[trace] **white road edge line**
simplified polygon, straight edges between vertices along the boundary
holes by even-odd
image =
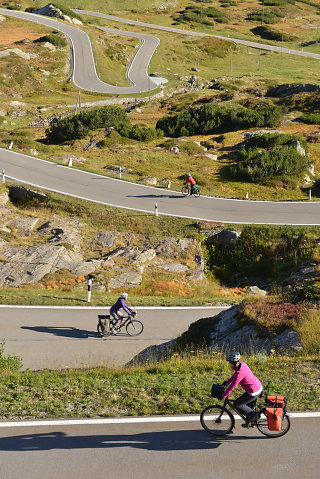
[[[59,420],[28,421],[0,422],[0,428],[19,427],[38,427],[61,426],[90,425],[128,424],[147,423],[158,423],[181,422],[193,422],[200,421],[200,415],[191,415],[189,416],[165,416],[143,417],[108,418],[98,419],[81,419]],[[309,418],[320,417],[320,412],[293,412],[289,414],[290,418]],[[235,415],[235,419],[241,419],[240,416]]]

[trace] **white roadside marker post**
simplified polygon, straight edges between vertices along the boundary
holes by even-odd
[[[156,202],[155,205],[155,215],[158,216],[158,206]]]
[[[92,283],[92,278],[89,277],[88,282],[88,289],[87,302],[90,302],[91,301],[91,297]]]

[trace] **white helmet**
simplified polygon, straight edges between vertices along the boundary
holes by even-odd
[[[240,357],[241,357],[239,352],[233,352],[229,354],[228,354],[226,358],[226,362],[227,361],[231,363],[236,363],[240,361]]]
[[[128,293],[121,293],[121,297],[120,295],[121,298],[126,299],[128,297]]]

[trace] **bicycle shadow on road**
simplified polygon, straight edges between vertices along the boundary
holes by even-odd
[[[76,339],[88,339],[92,338],[100,340],[122,340],[139,341],[143,341],[150,340],[150,338],[140,337],[132,337],[125,333],[117,333],[117,335],[113,335],[102,337],[95,331],[91,331],[80,329],[73,327],[61,327],[39,326],[21,326],[21,329],[29,330],[42,333],[52,334],[56,336],[61,337]]]
[[[72,327],[60,327],[40,326],[36,326],[32,327],[28,326],[21,326],[21,329],[29,330],[37,332],[44,333],[52,334],[56,336],[71,338],[82,339],[95,338],[99,339],[100,337],[97,332],[80,329]]]
[[[180,199],[185,198],[185,196],[176,194],[177,195],[161,194],[158,195],[154,194],[150,194],[146,195],[128,195],[125,197],[130,198],[151,198],[158,199],[163,198],[176,199]]]
[[[202,430],[178,430],[172,431],[151,432],[135,434],[119,434],[83,436],[70,436],[62,432],[56,432],[5,437],[0,438],[0,450],[5,451],[25,451],[30,450],[35,451],[59,449],[63,450],[88,449],[96,449],[103,448],[107,449],[128,447],[133,448],[154,451],[175,451],[215,449],[225,442],[235,441],[265,439],[263,436],[248,436],[233,434],[218,438],[210,435]]]

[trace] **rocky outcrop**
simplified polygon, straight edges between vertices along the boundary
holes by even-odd
[[[139,286],[142,280],[142,276],[138,272],[134,270],[130,270],[130,271],[124,273],[111,279],[109,283],[109,292],[113,289],[119,288],[123,288],[128,289]]]
[[[140,285],[146,272],[150,278],[150,273],[163,270],[171,281],[173,273],[181,281],[199,281],[204,279],[204,261],[199,241],[187,238],[176,239],[168,238],[153,242],[147,236],[113,231],[100,231],[88,244],[82,240],[86,225],[76,218],[61,218],[56,215],[49,221],[43,222],[37,217],[21,215],[6,205],[8,198],[7,194],[3,194],[3,206],[0,206],[0,232],[6,233],[0,241],[0,287],[18,287],[22,285],[41,282],[47,274],[54,275],[63,269],[77,276],[95,275],[94,288],[103,290],[121,288],[131,289]],[[10,198],[15,201],[32,200],[36,198],[43,199],[47,196],[24,187],[10,187]],[[10,245],[10,234],[12,238],[21,237],[30,237],[29,243],[33,240],[38,246]]]
[[[231,350],[249,354],[249,355],[256,354],[269,354],[275,350],[290,352],[301,350],[302,346],[297,332],[289,329],[286,330],[280,334],[276,335],[271,339],[262,338],[254,327],[249,325],[239,326],[237,318],[237,313],[239,304],[219,313],[216,317],[218,321],[210,336],[210,340],[206,351],[213,354],[219,351],[227,351]],[[176,340],[174,340],[157,345],[150,346],[142,351],[133,358],[128,364],[145,364],[147,360],[156,361],[161,361],[171,357],[172,353],[176,350]]]
[[[39,55],[36,53],[28,53],[23,51],[18,48],[9,48],[11,49],[7,49],[0,51],[0,58],[1,58],[14,54],[26,60],[30,60],[32,58],[37,58]]]
[[[48,242],[57,245],[68,245],[74,249],[79,250],[81,246],[82,237],[81,236],[81,229],[83,225],[80,221],[76,220],[70,220],[67,222],[62,219],[56,219],[56,220],[45,223],[38,228],[37,232],[39,236],[48,236]]]
[[[300,268],[289,275],[281,284],[283,288],[287,291],[296,290],[301,290],[308,286],[310,286],[317,282],[317,285],[320,281],[319,263],[315,261],[311,260],[301,264]]]
[[[246,295],[260,296],[264,296],[268,294],[267,293],[265,290],[263,290],[256,286],[251,286],[246,289]]]
[[[31,200],[34,199],[38,199],[42,200],[48,197],[45,193],[44,193],[30,189],[20,186],[10,186],[9,189],[9,198],[14,201],[17,201],[29,199]]]
[[[50,16],[48,17],[58,18],[62,20],[67,21],[70,23],[81,25],[83,23],[79,20],[74,18],[72,18],[67,15],[63,14],[63,12],[58,8],[51,4],[49,4],[39,9],[34,11],[33,13],[41,15]]]
[[[237,312],[240,306],[235,306],[220,313],[217,317],[220,319],[211,335],[211,340],[208,347],[209,351],[220,350],[235,350],[250,354],[255,353],[270,353],[270,351],[275,349],[294,350],[302,348],[297,332],[289,329],[275,336],[271,339],[261,337],[256,329],[250,325],[239,326],[237,318]]]
[[[7,223],[10,229],[24,236],[30,236],[39,222],[39,218],[33,217],[21,217],[23,218],[18,217],[20,218],[15,218]]]
[[[272,88],[267,91],[267,96],[279,98],[283,98],[284,97],[302,93],[307,93],[317,92],[320,90],[320,86],[315,84],[283,84],[276,87]]]
[[[217,230],[211,231],[206,233],[207,239],[207,243],[209,244],[213,244],[227,246],[235,245],[240,234],[236,231],[226,229],[224,230]]]

